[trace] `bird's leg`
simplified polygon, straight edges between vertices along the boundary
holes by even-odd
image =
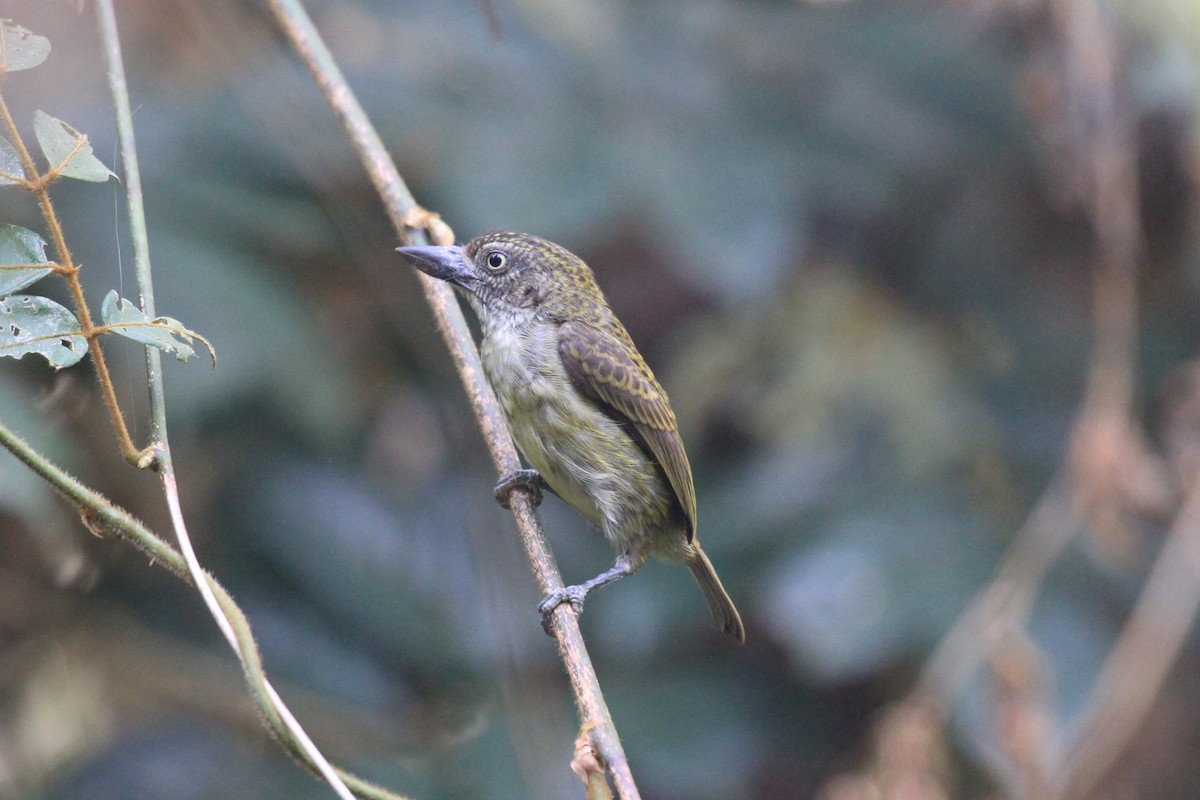
[[[582,611],[584,599],[589,592],[607,585],[623,577],[633,574],[637,570],[627,552],[622,554],[617,558],[613,567],[582,584],[563,587],[551,593],[539,603],[538,610],[542,616],[542,625],[547,634],[552,634],[551,621],[554,609],[568,601],[579,615]]]
[[[526,488],[530,493],[530,499],[534,506],[540,505],[543,498],[542,489],[545,484],[539,472],[534,469],[515,469],[503,475],[494,490],[494,495],[498,503],[505,509],[510,509],[510,497],[513,490],[519,488]]]

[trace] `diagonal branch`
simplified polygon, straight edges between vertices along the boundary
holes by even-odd
[[[361,159],[385,207],[400,240],[405,244],[426,243],[422,228],[430,228],[438,239],[453,239],[448,228],[416,203],[370,122],[299,0],[269,0],[269,6],[292,46],[308,68]],[[520,467],[518,455],[491,389],[483,377],[476,348],[452,291],[444,284],[419,273],[421,285],[458,370],[497,469],[503,474]],[[598,751],[609,769],[621,799],[635,800],[639,795],[579,629],[576,614],[566,603],[554,613],[554,632],[584,726],[591,725]],[[517,492],[510,506],[541,592],[548,593],[563,586],[562,579],[544,537],[539,516],[525,493]]]

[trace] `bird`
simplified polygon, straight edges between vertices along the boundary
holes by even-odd
[[[548,633],[553,609],[567,601],[580,613],[587,593],[636,572],[651,556],[688,565],[721,629],[742,644],[746,638],[743,622],[696,535],[696,496],[691,468],[668,396],[604,297],[588,264],[564,247],[529,234],[494,231],[459,245],[399,247],[398,252],[417,269],[462,290],[480,322],[479,351],[484,374],[495,392],[517,446],[531,468],[504,474],[494,492],[503,506],[514,489],[523,485],[540,501],[540,489],[545,486],[593,524],[616,550],[615,565],[590,580],[553,591],[537,605]]]

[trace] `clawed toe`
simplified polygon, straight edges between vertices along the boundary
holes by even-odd
[[[537,506],[541,504],[543,498],[542,489],[543,483],[540,473],[533,469],[518,469],[507,473],[501,478],[494,490],[494,494],[497,501],[503,508],[507,509],[511,507],[510,499],[512,491],[517,488],[525,488],[530,492],[532,505]]]
[[[583,587],[574,585],[564,587],[553,592],[543,599],[537,607],[542,617],[542,626],[548,635],[552,635],[552,620],[554,610],[564,602],[569,603],[575,611],[577,615],[582,613],[586,591]]]

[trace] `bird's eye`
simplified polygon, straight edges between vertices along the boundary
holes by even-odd
[[[502,270],[507,265],[507,257],[502,253],[497,251],[493,251],[486,256],[485,263],[489,270],[496,271]]]

